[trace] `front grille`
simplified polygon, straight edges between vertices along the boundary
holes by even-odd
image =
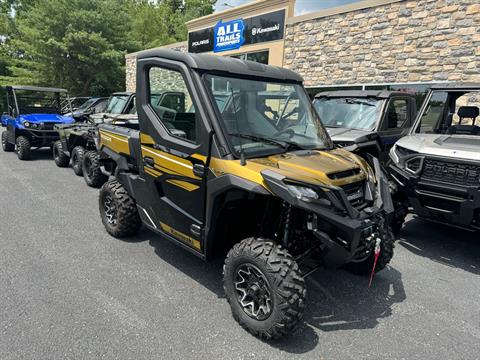
[[[438,181],[444,183],[466,186],[480,186],[480,165],[455,163],[447,161],[426,158],[424,161],[422,175],[422,179]]]
[[[43,128],[42,126],[42,130],[54,130],[54,125],[56,124],[52,123],[44,123]]]
[[[362,207],[365,203],[364,193],[365,181],[361,181],[342,186],[342,188],[351,204],[353,206],[357,208]]]
[[[360,173],[360,169],[358,168],[354,169],[351,169],[344,171],[337,172],[328,174],[328,177],[331,179],[341,179],[343,178],[352,176],[357,175]]]

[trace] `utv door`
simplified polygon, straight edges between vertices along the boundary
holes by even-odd
[[[195,89],[193,74],[184,64],[161,59],[143,59],[138,62],[137,79],[137,108],[140,126],[141,160],[140,171],[144,178],[147,191],[136,199],[145,222],[157,230],[171,237],[197,252],[203,252],[203,230],[205,210],[205,186],[206,162],[209,152],[209,135],[208,126],[198,93]],[[159,102],[157,93],[176,92],[178,100]]]
[[[412,119],[415,112],[414,105],[414,101],[408,97],[392,97],[387,103],[383,118],[380,125],[379,135],[381,144],[382,152],[380,156],[382,162],[388,159],[388,152],[396,141],[407,134],[412,124]]]

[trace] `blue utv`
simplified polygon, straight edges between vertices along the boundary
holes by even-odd
[[[1,134],[2,149],[8,153],[16,149],[19,160],[29,160],[32,148],[51,147],[54,142],[59,139],[58,131],[53,127],[57,124],[70,124],[76,121],[71,117],[61,115],[62,107],[62,103],[68,96],[67,91],[63,89],[39,87],[27,86],[6,86],[6,112],[1,115],[1,125],[7,129]]]

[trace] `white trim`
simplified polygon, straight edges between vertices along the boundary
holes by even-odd
[[[164,159],[172,162],[179,165],[193,170],[193,166],[188,165],[170,158],[162,155],[156,152],[150,150],[145,147],[142,149],[156,156],[160,157]]]
[[[157,229],[157,228],[156,224],[155,224],[150,216],[146,210],[142,207],[138,205],[136,206],[138,207],[143,210],[143,211],[153,226]]]
[[[365,87],[370,86],[384,86],[391,85],[389,86],[412,85],[424,85],[445,84],[454,82],[452,81],[429,81],[423,82],[419,81],[417,82],[395,82],[373,83],[363,83],[341,84],[319,85],[309,85],[304,87],[308,89],[313,88],[331,88],[354,87],[362,87],[362,90],[365,90]]]

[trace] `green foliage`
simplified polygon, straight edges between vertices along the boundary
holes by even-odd
[[[185,22],[191,19],[212,13],[215,0],[19,0],[0,0],[0,86],[8,84],[25,84],[68,88],[71,94],[80,95],[105,95],[124,88],[125,72],[125,53],[185,40],[187,36]]]

